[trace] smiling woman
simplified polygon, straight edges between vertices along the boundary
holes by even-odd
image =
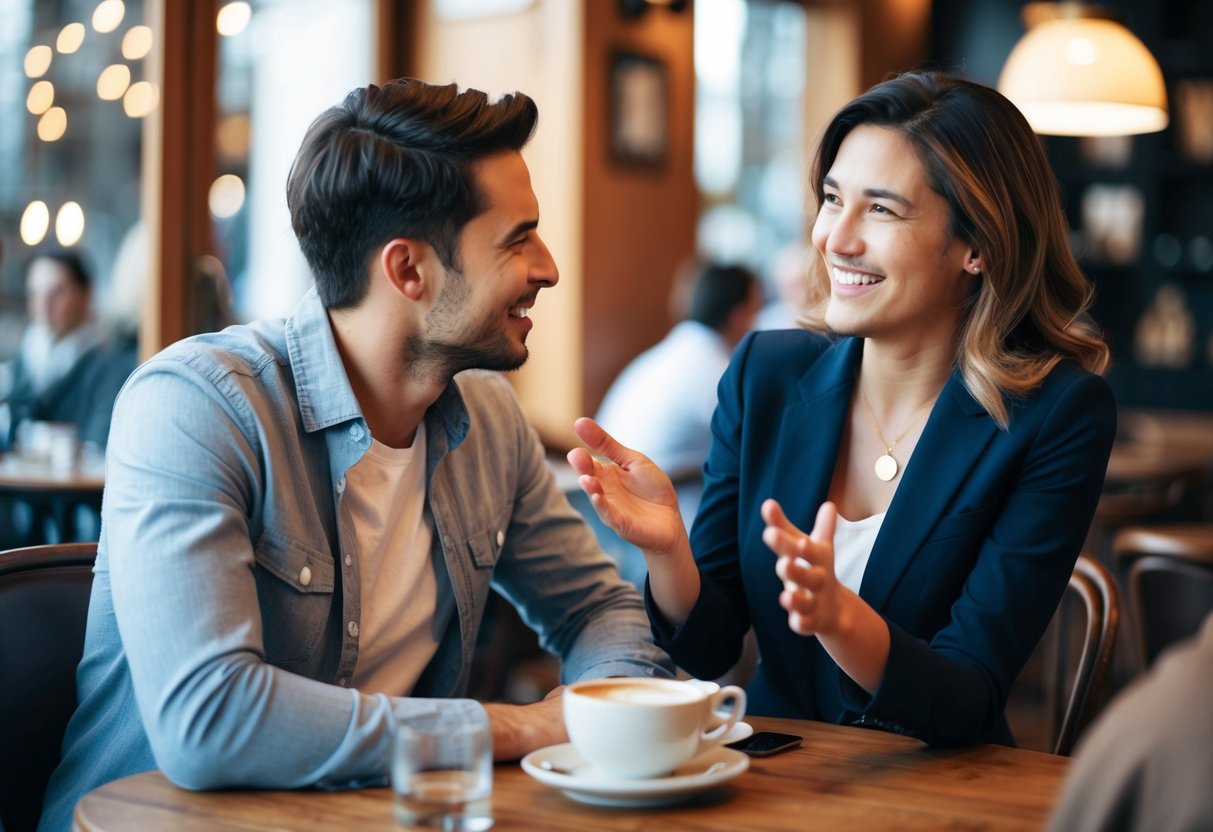
[[[1007,691],[1044,631],[1069,578],[1095,508],[1114,433],[1114,401],[1100,373],[1108,351],[1085,317],[1091,291],[1070,254],[1057,187],[1036,138],[1018,110],[994,90],[939,73],[910,73],[878,85],[841,109],[826,129],[812,168],[819,211],[811,237],[818,253],[809,322],[817,331],[758,332],[741,343],[721,383],[701,508],[688,538],[668,479],[647,458],[618,444],[589,419],[577,422],[578,433],[599,459],[578,448],[569,455],[597,512],[618,534],[644,550],[649,568],[650,616],[658,639],[679,666],[702,679],[721,675],[737,661],[752,627],[763,657],[749,691],[751,713],[868,725],[942,744],[1013,741],[1003,713]]]

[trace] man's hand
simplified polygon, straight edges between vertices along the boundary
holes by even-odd
[[[498,761],[516,760],[535,750],[569,741],[563,720],[562,703],[563,686],[559,686],[548,693],[543,701],[526,705],[515,705],[499,703],[488,703],[484,706],[489,718],[492,737],[494,759]]]

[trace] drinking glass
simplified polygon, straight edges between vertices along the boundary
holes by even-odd
[[[473,701],[455,701],[445,702],[433,711],[398,716],[394,736],[391,776],[395,802],[395,815],[399,823],[409,828],[438,828],[448,832],[481,832],[492,826],[491,799],[493,766],[490,728],[485,710]]]

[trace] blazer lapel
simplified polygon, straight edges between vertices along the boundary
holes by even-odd
[[[904,571],[960,488],[998,430],[996,423],[970,394],[958,369],[951,376],[938,399],[903,475],[874,544],[862,583],[860,595],[875,609],[881,609]]]
[[[784,410],[780,425],[775,468],[769,496],[778,500],[789,519],[807,533],[811,530],[818,507],[826,500],[839,450],[857,367],[862,354],[862,338],[845,338],[832,345],[812,366],[799,383],[800,401]]]

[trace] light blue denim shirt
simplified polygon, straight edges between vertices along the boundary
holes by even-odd
[[[129,380],[116,405],[108,451],[101,539],[78,683],[80,704],[68,727],[62,761],[49,786],[42,829],[66,830],[75,801],[89,789],[127,774],[158,768],[184,788],[348,786],[382,782],[387,774],[393,713],[470,705],[463,696],[490,584],[512,601],[546,648],[563,659],[563,681],[611,675],[669,675],[670,660],[654,646],[643,605],[555,485],[537,435],[527,424],[507,382],[496,373],[462,372],[427,413],[427,512],[434,524],[434,560],[439,581],[438,651],[407,698],[365,694],[346,687],[359,659],[359,560],[351,517],[342,500],[347,472],[370,446],[370,436],[336,348],[326,312],[312,290],[291,316],[180,341],[142,366]]]

